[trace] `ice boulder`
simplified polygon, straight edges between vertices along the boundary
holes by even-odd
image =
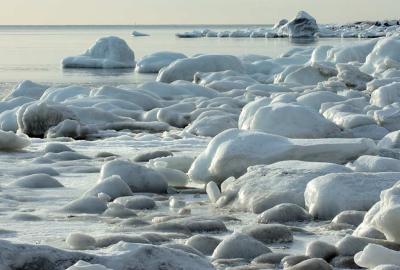
[[[52,177],[46,174],[40,173],[38,174],[34,174],[27,176],[23,177],[12,182],[10,185],[13,186],[21,187],[26,188],[59,188],[64,186],[59,182],[59,181]]]
[[[373,74],[375,73],[379,74],[393,68],[398,69],[400,68],[400,56],[396,53],[400,47],[400,37],[396,35],[391,37],[380,39],[376,44],[372,51],[367,57],[365,62],[361,68],[361,72],[362,71],[369,74]]]
[[[134,53],[129,47],[127,43],[123,39],[113,36],[105,37],[98,39],[94,45],[81,55],[64,58],[61,65],[65,68],[135,68],[135,58]]]
[[[232,208],[247,210],[256,213],[260,213],[281,203],[293,203],[305,208],[304,196],[304,192],[308,183],[314,178],[331,173],[346,173],[352,171],[344,166],[330,163],[310,162],[290,160],[278,162],[270,165],[261,165],[249,167],[246,174],[237,179],[230,178],[224,182],[224,192],[222,196],[233,193],[237,194],[231,204]]]
[[[204,152],[199,155],[192,165],[189,171],[189,177],[193,180],[205,183],[212,181],[220,183],[231,176],[239,177],[245,173],[248,167],[255,165],[270,164],[280,161],[289,160],[317,161],[322,162],[343,163],[363,155],[376,152],[376,145],[371,139],[290,139],[275,135],[254,131],[249,131],[234,129],[229,129],[219,134],[211,140]]]
[[[95,129],[93,127],[92,129],[87,126],[82,124],[75,120],[66,119],[58,124],[59,125],[49,128],[49,129],[46,134],[46,138],[50,138],[67,137],[77,139],[82,139],[86,138],[87,135],[92,132],[95,132]]]
[[[183,59],[178,60],[172,63],[168,66],[160,70],[159,75],[158,73],[157,81],[163,82],[170,83],[174,81],[179,80],[193,81],[196,72],[216,72],[230,70],[236,71],[242,73],[244,72],[244,68],[241,62],[237,57],[229,55],[202,55],[194,57]]]
[[[357,265],[370,269],[377,267],[381,265],[393,265],[388,268],[376,268],[379,269],[392,269],[394,270],[400,268],[400,252],[378,245],[374,244],[370,244],[365,247],[363,251],[357,253],[354,259]],[[396,267],[393,266],[398,266]]]
[[[396,102],[400,102],[400,84],[399,82],[396,82],[389,84],[381,87],[373,91],[371,95],[370,103],[373,105],[380,107],[384,107],[391,104]]]
[[[6,98],[7,100],[18,97],[26,97],[34,99],[39,99],[48,87],[48,86],[35,83],[29,80],[24,80],[13,88],[10,93]]]
[[[331,219],[341,212],[347,210],[354,210],[365,211],[370,209],[375,203],[379,201],[379,196],[382,191],[393,186],[400,178],[400,173],[391,172],[386,173],[334,173],[315,178],[308,184],[304,194],[305,201],[310,213],[316,218],[325,219]]]
[[[36,103],[27,104],[19,109],[17,114],[18,126],[21,131],[26,134],[32,137],[43,137],[47,130],[52,127],[57,125],[61,122],[67,119],[78,119],[75,115],[70,109],[65,106],[61,105],[49,104],[45,102],[34,102]]]
[[[394,131],[390,133],[389,133],[378,142],[378,147],[383,148],[389,148],[387,149],[396,148],[400,148],[400,131]]]
[[[18,135],[11,131],[8,131],[8,132],[0,130],[0,151],[13,151],[20,150],[30,145],[30,141],[28,137],[24,135]]]
[[[80,260],[72,266],[66,269],[67,270],[113,270],[111,269],[99,264],[91,264],[82,260]]]
[[[206,111],[200,114],[190,125],[185,128],[185,131],[199,136],[208,136],[213,137],[225,130],[233,128],[237,128],[237,116],[233,114],[215,110],[209,110],[211,111]]]
[[[351,164],[347,165],[355,171],[362,172],[400,172],[400,160],[392,158],[376,156],[372,156],[366,155],[360,157]]]
[[[362,224],[358,227],[356,232],[360,232],[364,229],[371,228],[380,232],[383,233],[387,240],[395,242],[400,244],[400,229],[398,225],[400,218],[400,182],[395,185],[387,190],[383,191],[380,195],[380,201],[373,206],[367,213]]]
[[[292,38],[310,38],[314,37],[317,32],[318,34],[319,28],[315,19],[305,11],[300,11],[295,18],[279,28],[278,33],[279,36],[286,36]]]
[[[338,127],[318,113],[306,107],[299,105],[280,103],[276,103],[266,106],[260,106],[253,115],[249,115],[244,112],[246,116],[241,116],[241,121],[247,123],[239,128],[250,130],[255,130],[278,135],[290,138],[315,138],[334,137],[341,131]]]
[[[187,56],[181,53],[169,52],[158,52],[153,54],[145,56],[139,61],[137,62],[136,67],[136,71],[139,73],[157,73],[163,68],[169,65],[173,62],[179,59],[187,58]]]
[[[84,196],[94,196],[94,197],[98,196],[98,194],[102,193],[107,194],[110,198],[112,200],[116,198],[125,196],[129,196],[133,195],[133,194],[130,188],[125,181],[123,181],[118,175],[114,175],[104,179],[89,190],[85,192]]]
[[[167,180],[162,174],[157,171],[138,164],[134,163],[124,160],[114,160],[108,162],[103,165],[101,169],[99,183],[103,182],[109,177],[115,175],[119,176],[123,181],[127,183],[131,190],[136,193],[139,192],[166,193],[167,189]]]
[[[0,240],[0,267],[3,269],[15,269],[16,267],[21,269],[64,270],[81,260],[88,261],[93,265],[103,265],[95,268],[89,265],[79,266],[81,268],[72,268],[70,269],[107,270],[105,269],[122,270],[142,269],[151,270],[175,270],[179,269],[192,270],[213,270],[214,268],[210,262],[205,258],[170,248],[140,243],[127,243],[122,241],[114,245],[95,255],[87,253],[63,250],[43,245],[14,244],[4,240]],[[20,256],[23,252],[24,256]]]

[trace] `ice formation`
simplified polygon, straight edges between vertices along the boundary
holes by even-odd
[[[135,58],[134,53],[129,47],[125,41],[117,37],[111,36],[98,39],[94,45],[81,55],[63,58],[62,65],[65,68],[135,68]]]
[[[295,19],[281,21],[271,29],[263,28],[218,32],[209,30],[181,33],[180,37],[258,38],[289,37],[293,39],[324,37],[379,37],[343,46],[296,47],[276,58],[253,54],[241,56],[204,54],[187,57],[181,53],[160,52],[144,57],[136,66],[137,71],[158,73],[157,80],[135,85],[91,86],[69,85],[44,85],[29,81],[20,82],[0,102],[0,180],[1,236],[13,242],[0,241],[0,269],[11,269],[167,269],[225,269],[229,267],[307,269],[353,268],[359,266],[380,269],[399,267],[398,254],[400,247],[399,213],[400,175],[400,66],[397,52],[400,47],[396,21],[339,25],[317,25],[316,19],[301,11]],[[65,67],[119,68],[135,67],[133,52],[123,40],[111,37],[101,39],[83,55],[64,60]],[[54,246],[19,244],[15,241],[48,244]],[[285,254],[276,251],[285,247]]]

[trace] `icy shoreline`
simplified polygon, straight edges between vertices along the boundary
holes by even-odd
[[[119,37],[103,37],[82,55],[65,58],[65,68],[136,68],[137,72],[159,73],[156,80],[135,87],[126,85],[92,88],[76,85],[57,87],[23,80],[0,103],[0,237],[0,269],[115,269],[222,269],[356,269],[362,267],[395,270],[381,265],[386,261],[400,267],[397,253],[400,249],[398,199],[400,172],[399,130],[400,108],[400,36],[393,33],[389,36],[367,40],[344,47],[325,46],[296,48],[277,58],[260,55],[201,55],[189,56],[172,52],[158,52],[136,61],[133,50]],[[312,17],[305,13],[300,13],[293,21],[279,23],[280,31],[296,37],[313,36],[318,31]]]

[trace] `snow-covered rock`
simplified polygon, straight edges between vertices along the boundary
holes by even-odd
[[[359,266],[371,269],[378,266],[383,265],[394,265],[400,267],[400,260],[399,258],[400,252],[389,249],[379,245],[373,244],[369,244],[364,250],[356,254],[355,258],[354,256],[355,261]]]
[[[279,28],[278,35],[283,36],[287,36],[291,38],[307,38],[314,37],[317,32],[318,34],[319,28],[315,19],[305,11],[300,11],[295,18]]]
[[[127,43],[123,39],[113,36],[105,37],[98,39],[94,45],[81,55],[64,58],[61,65],[65,68],[135,68],[135,58],[134,53],[129,47]]]
[[[11,131],[8,131],[8,132],[0,130],[0,151],[13,151],[20,150],[30,145],[30,141],[28,137],[24,135],[18,135]]]
[[[181,53],[169,52],[158,52],[153,54],[145,56],[139,61],[136,64],[136,68],[135,70],[140,73],[157,73],[163,68],[169,65],[173,62],[179,59],[187,58],[187,56]]]
[[[226,196],[232,196],[232,192],[237,195],[231,200],[232,208],[248,210],[256,213],[260,213],[281,203],[293,203],[305,208],[304,196],[304,192],[308,183],[314,178],[331,173],[344,173],[351,172],[351,170],[341,165],[326,163],[315,162],[293,161],[292,160],[279,162],[269,165],[261,165],[247,168],[247,173],[237,179],[228,179],[223,183],[224,187],[222,197]]]
[[[141,192],[166,193],[167,187],[167,181],[163,175],[155,170],[141,165],[124,160],[115,160],[107,162],[103,165],[101,169],[99,183],[103,182],[109,177],[115,175],[119,176],[123,181],[127,183],[131,190],[136,193]]]
[[[34,99],[39,99],[48,87],[48,86],[35,83],[29,80],[24,80],[14,87],[11,91],[7,96],[6,98],[7,100],[18,97],[26,97]]]
[[[117,175],[113,175],[104,179],[89,190],[85,192],[84,196],[98,196],[98,194],[102,193],[107,194],[110,198],[112,200],[116,198],[125,196],[129,196],[133,195],[133,194],[130,188],[125,181],[124,181]]]
[[[15,186],[26,188],[59,188],[64,186],[59,182],[59,181],[52,177],[46,174],[31,174],[33,175],[26,176],[16,180],[11,183],[10,185]]]
[[[231,176],[239,177],[245,173],[248,167],[255,165],[266,164],[271,164],[279,161],[288,160],[295,160],[342,163],[366,154],[373,153],[376,151],[376,145],[372,140],[366,139],[315,139],[311,140],[303,139],[289,139],[275,135],[268,134],[254,131],[247,131],[235,129],[231,129],[221,133],[212,139],[203,153],[199,155],[192,165],[189,171],[189,177],[193,180],[206,183],[212,181],[220,183]]]
[[[393,68],[400,69],[400,57],[396,52],[400,46],[400,36],[392,36],[392,37],[380,39],[376,44],[374,48],[367,58],[360,70],[366,73],[371,74],[377,74],[382,73],[389,69]]]
[[[360,157],[351,164],[348,166],[351,168],[355,171],[362,172],[400,172],[400,160],[391,158],[375,156],[371,156],[365,155],[367,156],[362,156]]]
[[[388,173],[334,173],[318,177],[309,182],[304,194],[305,201],[310,213],[316,218],[325,219],[330,219],[341,212],[347,210],[354,210],[365,211],[370,209],[375,203],[379,201],[379,196],[382,191],[394,185],[400,177],[400,173]]]
[[[196,72],[215,72],[228,70],[232,70],[240,72],[244,72],[244,68],[242,64],[238,58],[233,56],[227,55],[201,55],[195,57],[177,60],[161,70],[160,71],[156,80],[162,82],[170,83],[174,81],[179,80],[193,81]]]
[[[306,107],[292,104],[275,103],[267,106],[261,106],[256,110],[254,114],[249,115],[247,111],[243,109],[244,115],[240,116],[241,121],[247,124],[238,127],[249,130],[255,130],[278,135],[290,138],[314,138],[335,137],[341,130],[334,124],[326,119],[318,113]],[[251,103],[246,106],[251,106]]]
[[[112,246],[105,250],[106,254],[95,255],[87,253],[66,251],[43,245],[34,245],[14,244],[8,241],[0,240],[0,266],[4,269],[11,269],[17,267],[23,269],[60,270],[64,270],[73,265],[80,260],[88,261],[92,264],[102,265],[107,268],[115,270],[129,270],[133,267],[138,269],[155,270],[163,269],[168,270],[184,269],[187,270],[210,270],[215,269],[207,259],[192,254],[165,247],[145,244],[120,242]],[[92,270],[91,266],[86,266],[82,269],[88,269]],[[96,270],[106,270],[97,266]]]

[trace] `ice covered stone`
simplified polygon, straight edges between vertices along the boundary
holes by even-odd
[[[136,71],[140,73],[157,73],[163,68],[169,65],[173,62],[179,59],[187,58],[187,56],[181,53],[169,52],[158,52],[153,54],[145,56],[139,61],[137,62],[136,67]]]
[[[127,43],[123,39],[113,36],[105,37],[98,39],[94,45],[81,55],[64,58],[61,65],[65,68],[135,68],[135,58],[134,53],[129,47]]]

